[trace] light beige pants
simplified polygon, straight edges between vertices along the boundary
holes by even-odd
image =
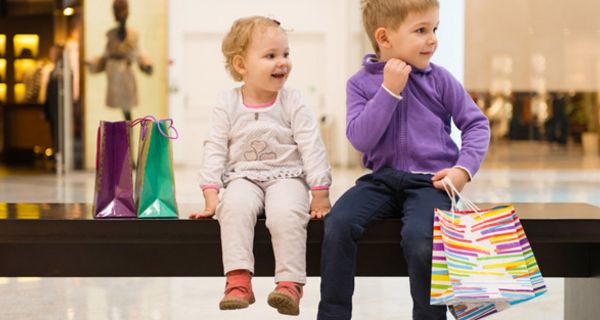
[[[216,217],[219,222],[220,226],[224,272],[240,269],[245,269],[254,273],[254,266],[253,243],[255,226],[258,216],[264,211],[266,215],[266,225],[270,232],[275,260],[275,282],[290,281],[301,283],[306,283],[306,242],[307,224],[310,219],[308,187],[302,178],[281,179],[265,182],[255,182],[245,179],[237,179],[230,182],[224,192],[216,211]]]

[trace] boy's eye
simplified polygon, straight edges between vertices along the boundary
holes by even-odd
[[[438,27],[435,27],[433,30],[434,33],[436,33],[438,29]]]
[[[283,56],[285,57],[283,58],[288,58],[289,56],[289,52],[285,52]]]
[[[420,28],[415,31],[418,33],[424,33],[425,32],[425,28]]]
[[[268,54],[267,53],[266,58],[271,59],[275,58],[275,55],[273,54]]]

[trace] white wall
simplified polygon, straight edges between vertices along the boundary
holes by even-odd
[[[464,0],[455,0],[451,1],[441,1],[440,8],[440,25],[438,30],[439,46],[437,51],[432,60],[435,63],[441,65],[450,71],[458,80],[462,82],[464,78],[464,64],[465,24],[464,20],[465,14],[465,5]]]
[[[334,165],[357,165],[360,158],[347,141],[345,134],[345,81],[360,68],[363,54],[373,51],[362,29],[360,18],[359,0],[255,0],[251,1],[225,0],[214,2],[191,0],[170,0],[169,5],[169,56],[174,62],[169,69],[170,102],[169,113],[180,126],[181,139],[174,143],[174,159],[177,164],[194,167],[200,165],[202,150],[201,143],[207,131],[207,121],[217,93],[236,85],[225,72],[220,49],[220,41],[235,19],[245,16],[256,15],[270,16],[280,21],[284,28],[290,29],[289,36],[291,55],[294,67],[287,85],[300,89],[319,116],[326,115],[331,119],[329,130],[331,137],[329,148],[330,158]],[[442,25],[439,36],[442,45],[434,60],[449,69],[462,81],[464,30],[464,0],[443,1],[441,8]]]
[[[170,101],[170,113],[181,126],[181,140],[174,142],[174,160],[178,165],[199,166],[202,150],[201,142],[206,134],[211,109],[218,93],[239,84],[232,81],[225,71],[220,48],[221,40],[236,18],[253,15],[271,16],[281,22],[283,27],[288,29],[293,70],[287,85],[301,90],[318,116],[327,115],[331,120],[331,160],[336,164],[345,165],[348,161],[349,145],[345,138],[345,80],[360,66],[360,55],[354,47],[363,45],[353,41],[350,30],[358,30],[359,21],[351,20],[352,9],[358,10],[358,1],[336,0],[307,0],[303,1],[281,0],[257,0],[253,1],[225,0],[214,2],[187,0],[169,1],[170,57],[174,62],[169,71]]]
[[[438,49],[432,60],[433,62],[442,66],[447,69],[462,83],[464,83],[464,65],[465,61],[464,57],[465,39],[465,5],[464,0],[455,0],[451,1],[442,1],[440,4],[440,25],[438,31],[438,36],[439,44]],[[454,142],[460,146],[462,141],[459,130],[452,122],[451,136]]]

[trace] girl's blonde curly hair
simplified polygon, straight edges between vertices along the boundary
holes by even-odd
[[[261,16],[253,16],[249,17],[241,18],[234,22],[231,28],[223,40],[221,48],[226,61],[225,62],[225,67],[235,81],[242,81],[242,75],[237,72],[233,66],[233,58],[239,55],[243,56],[246,52],[251,40],[254,31],[259,28],[264,29],[271,27],[280,28],[284,31],[279,22],[273,19]]]

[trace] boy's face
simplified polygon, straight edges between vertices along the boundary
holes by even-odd
[[[284,31],[278,28],[271,27],[264,29],[259,29],[255,30],[243,60],[243,65],[242,70],[238,70],[242,75],[245,84],[259,90],[271,92],[276,92],[282,88],[289,75],[292,66],[289,57],[289,47],[287,37]]]
[[[423,12],[411,12],[397,28],[393,29],[387,29],[387,47],[380,44],[381,56],[382,60],[388,60],[391,58],[397,58],[417,68],[422,69],[428,67],[431,59],[437,48],[438,43],[436,33],[439,22],[439,8],[432,8]]]

